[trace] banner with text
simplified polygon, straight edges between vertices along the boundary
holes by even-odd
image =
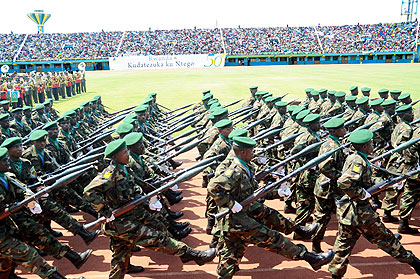
[[[213,68],[224,67],[225,61],[225,54],[196,54],[194,55],[157,55],[137,56],[115,57],[110,57],[109,62],[110,70],[127,70],[150,69],[165,69],[188,68]]]

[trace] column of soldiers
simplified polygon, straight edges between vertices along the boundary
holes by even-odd
[[[23,74],[1,74],[0,79],[0,98],[2,101],[9,100],[13,107],[33,106],[37,103],[44,103],[46,99],[52,98],[56,101],[60,99],[70,98],[71,97],[86,92],[86,83],[85,72],[75,71],[72,73],[66,71],[64,72],[34,72]],[[17,100],[12,99],[9,95],[11,90],[19,92]]]
[[[294,100],[287,102],[255,86],[250,88],[251,96],[241,107],[230,112],[228,108],[237,102],[223,106],[208,90],[203,92],[201,102],[170,111],[157,103],[157,93],[151,93],[141,105],[112,113],[105,111],[100,95],[61,115],[53,109],[52,98],[34,107],[15,108],[9,112],[9,102],[2,103],[0,118],[0,194],[1,198],[0,273],[4,278],[19,278],[13,271],[18,264],[43,278],[66,278],[43,259],[42,255],[51,255],[58,259],[66,257],[79,269],[88,259],[92,250],[79,253],[57,240],[62,234],[51,229],[51,220],[82,238],[88,246],[98,235],[100,230],[89,231],[70,215],[80,210],[98,219],[104,233],[109,238],[112,255],[109,278],[124,278],[125,274],[144,271],[142,267],[131,264],[130,256],[142,247],[180,257],[182,263],[193,261],[200,266],[219,256],[218,278],[232,278],[239,269],[239,265],[248,245],[252,244],[294,260],[305,260],[315,271],[327,264],[333,278],[342,278],[346,271],[352,249],[361,235],[401,262],[409,264],[420,275],[420,260],[400,244],[401,234],[417,234],[417,230],[409,226],[411,215],[419,199],[418,184],[420,135],[416,128],[414,105],[409,94],[396,91],[380,90],[380,98],[370,99],[370,89],[362,88],[363,97],[357,99],[358,87],[351,87],[349,97],[342,91],[307,89],[305,101]],[[192,232],[188,222],[177,222],[183,213],[170,210],[171,205],[181,202],[182,194],[176,183],[199,173],[203,175],[203,187],[207,188],[206,205],[207,233],[214,236],[208,250],[197,250],[180,241]],[[322,244],[327,225],[335,212],[338,220],[338,234],[333,250],[323,252]],[[173,160],[176,156],[195,147],[199,150],[199,163],[178,173],[172,172],[183,163]],[[295,220],[288,219],[275,209],[264,205],[265,199],[284,199],[286,205],[285,212],[297,214]],[[376,185],[388,185],[382,204],[385,213],[381,220],[375,210],[381,206]],[[312,240],[312,250],[301,244],[295,244],[284,235],[292,234],[294,240]],[[384,226],[385,222],[399,222],[398,234],[394,234]],[[402,193],[399,219],[391,215]],[[174,138],[171,135],[190,126],[194,128]],[[12,205],[23,201],[24,205],[16,211]],[[75,176],[66,180],[60,179],[69,173]],[[57,183],[62,187],[49,189]],[[27,197],[36,197],[25,202]],[[110,128],[120,122],[115,129]]]

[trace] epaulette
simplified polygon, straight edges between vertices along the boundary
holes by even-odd
[[[116,167],[112,165],[109,165],[102,173],[102,178],[107,180],[111,180],[111,177],[114,175]]]

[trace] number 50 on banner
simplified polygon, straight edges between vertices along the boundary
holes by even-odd
[[[206,61],[206,65],[205,63],[204,67],[217,67],[224,66],[225,60],[225,54],[208,54]]]

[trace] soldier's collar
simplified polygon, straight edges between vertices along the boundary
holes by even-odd
[[[409,124],[411,123],[405,120],[401,120],[401,122],[403,122],[410,126],[412,126]]]
[[[367,113],[368,112],[360,108],[359,109],[365,116]]]
[[[330,135],[328,136],[339,144],[341,144],[339,140],[340,139],[334,136]]]
[[[358,151],[356,151],[367,163],[370,167],[370,163],[368,159],[368,155],[362,152]]]

